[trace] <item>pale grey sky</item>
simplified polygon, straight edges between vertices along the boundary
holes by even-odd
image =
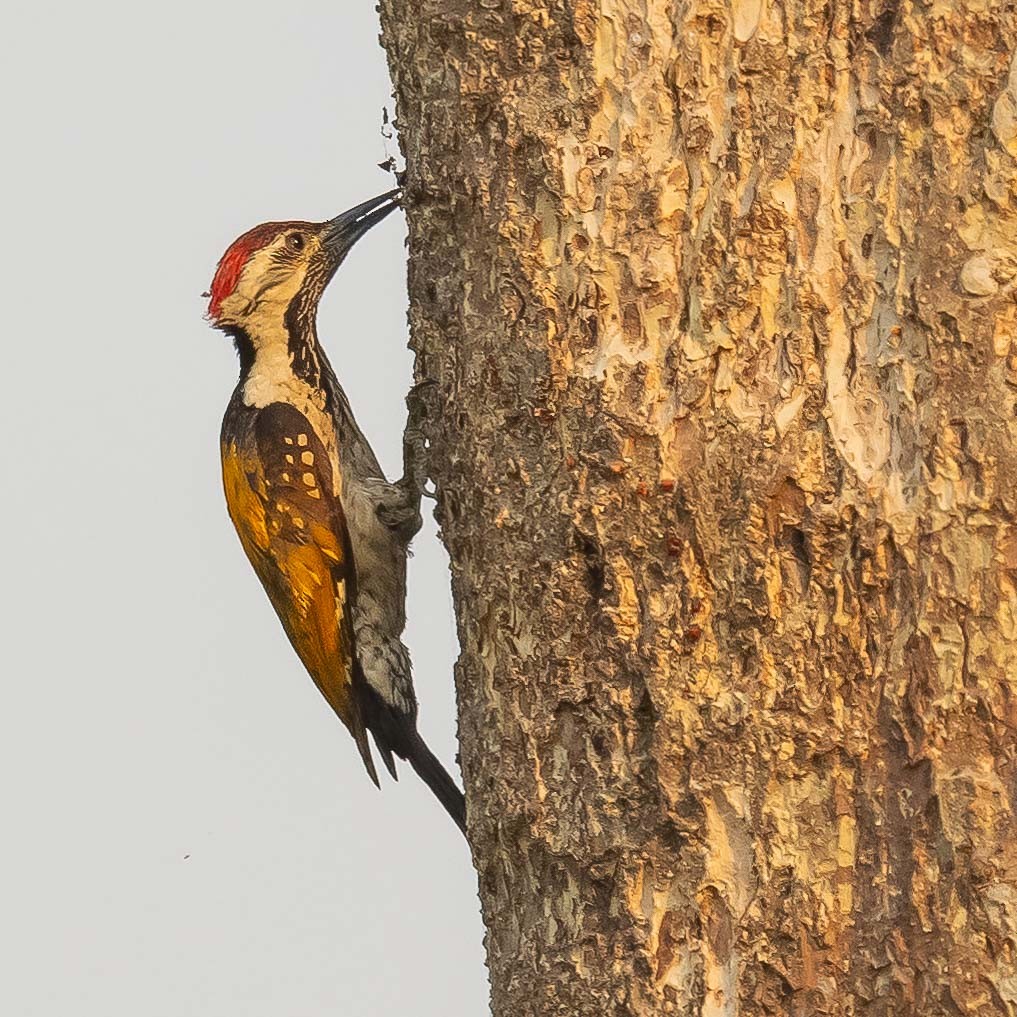
[[[217,0],[156,5],[101,0],[93,4],[6,5],[0,69],[4,116],[3,371],[4,468],[0,747],[3,823],[0,844],[0,1013],[14,1017],[483,1017],[487,994],[474,874],[461,836],[411,772],[377,793],[365,775],[352,743],[295,659],[227,521],[219,476],[217,429],[238,370],[228,341],[203,323],[203,293],[221,252],[238,233],[267,218],[326,218],[391,186],[380,129],[389,86],[372,0],[277,3]],[[396,473],[410,358],[406,350],[404,223],[394,215],[358,246],[326,297],[320,331],[359,418],[389,472]],[[447,764],[455,757],[452,667],[456,651],[446,563],[429,520],[412,560],[409,631],[425,737]]]

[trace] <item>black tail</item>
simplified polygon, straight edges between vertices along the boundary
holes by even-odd
[[[419,734],[415,730],[406,757],[417,774],[427,785],[465,836],[466,832],[466,817],[464,796],[442,764],[433,754]]]
[[[462,793],[442,764],[433,754],[417,731],[415,715],[399,713],[386,703],[376,691],[364,681],[361,674],[360,688],[362,692],[361,706],[365,725],[371,732],[386,767],[394,778],[398,779],[393,759],[393,754],[409,762],[413,769],[430,789],[462,832],[466,833],[465,801]]]

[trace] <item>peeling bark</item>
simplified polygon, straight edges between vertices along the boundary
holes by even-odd
[[[430,397],[431,464],[452,571],[462,651],[457,673],[463,764],[497,1017],[614,1015],[1017,1014],[1017,739],[1017,5],[989,0],[380,0],[408,174],[412,340]]]

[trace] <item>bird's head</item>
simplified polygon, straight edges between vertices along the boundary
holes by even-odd
[[[253,337],[263,331],[274,331],[284,324],[288,315],[313,318],[322,293],[353,246],[365,233],[399,206],[399,190],[394,190],[357,206],[331,220],[321,223],[295,221],[265,223],[249,230],[232,243],[220,260],[209,292],[208,319],[216,327],[228,332],[241,331]]]

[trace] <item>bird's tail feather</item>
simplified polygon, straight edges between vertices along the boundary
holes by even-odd
[[[407,760],[418,775],[431,790],[464,835],[466,834],[466,813],[464,796],[440,761],[436,758],[419,734],[415,730],[406,755]]]
[[[466,833],[465,799],[463,794],[442,764],[433,754],[416,729],[416,715],[397,713],[363,678],[363,673],[358,672],[362,712],[366,726],[370,730],[385,765],[394,778],[398,779],[393,758],[393,754],[407,761],[432,792],[462,832]]]
[[[361,756],[368,774],[374,785],[380,789],[380,784],[370,748],[366,730],[358,714],[355,725],[351,729]]]

